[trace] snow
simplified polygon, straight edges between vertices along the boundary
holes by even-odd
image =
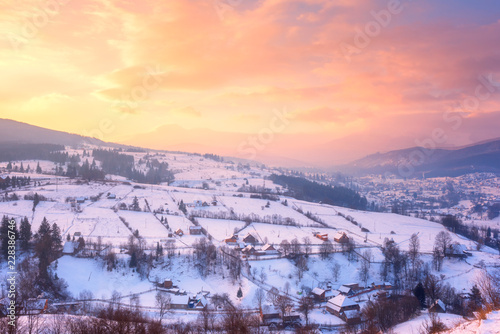
[[[401,324],[396,325],[393,329],[393,334],[416,334],[421,333],[424,323],[429,321],[429,314],[426,312],[418,316],[413,319]],[[438,318],[449,328],[456,327],[460,323],[464,321],[462,317],[458,315],[452,314],[442,313],[438,313]]]
[[[91,259],[77,258],[67,255],[65,255],[58,259],[57,270],[56,270],[58,277],[65,279],[68,285],[69,290],[75,298],[84,290],[92,291],[94,298],[100,298],[109,299],[114,290],[119,290],[124,295],[142,292],[151,289],[152,285],[147,281],[141,279],[138,274],[129,270],[120,272],[116,271],[107,272],[98,262]]]

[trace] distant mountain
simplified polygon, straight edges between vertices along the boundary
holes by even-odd
[[[76,146],[84,144],[104,145],[113,146],[113,144],[106,143],[98,139],[48,129],[8,119],[0,119],[0,143],[7,143],[11,142],[32,144],[33,143],[37,143],[56,144],[70,146]]]
[[[404,177],[420,177],[424,175],[427,177],[450,176],[457,176],[474,172],[487,172],[500,173],[500,138],[490,140],[463,147],[450,149],[446,148],[427,149],[422,147],[416,147],[405,149],[392,151],[385,153],[378,153],[370,155],[346,165],[340,167],[339,170],[354,172],[360,174],[374,173],[378,174],[391,173]]]

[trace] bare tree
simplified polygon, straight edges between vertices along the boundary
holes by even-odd
[[[261,283],[265,283],[263,282],[267,279],[267,275],[263,268],[262,267],[259,275],[259,278],[261,282]]]
[[[304,250],[307,257],[311,252],[312,248],[311,246],[311,242],[310,238],[306,236],[306,237],[303,238],[304,248]]]
[[[92,311],[91,300],[95,298],[94,297],[93,293],[89,290],[85,290],[87,289],[80,291],[78,299],[81,301],[82,301],[83,308],[83,312],[86,313],[91,313]]]
[[[285,257],[289,254],[290,254],[291,250],[291,246],[289,242],[285,239],[280,243],[280,248],[282,252]]]
[[[160,291],[159,290],[156,294],[155,299],[155,303],[157,308],[159,308],[160,319],[164,319],[163,318],[166,313],[170,308],[171,302],[171,298],[170,294]]]
[[[272,287],[267,293],[266,296],[267,302],[268,300],[271,304],[276,305],[279,296],[279,292],[276,288]]]
[[[249,326],[251,321],[249,316],[244,313],[242,309],[235,307],[227,307],[223,317],[221,325],[224,330],[224,333],[231,334],[239,334],[250,333]]]
[[[299,281],[302,280],[304,273],[304,272],[308,270],[306,257],[302,255],[303,256],[299,256],[296,262],[296,273],[298,277]]]
[[[483,298],[484,302],[492,308],[497,309],[500,307],[500,272],[498,271],[494,273],[489,273],[484,269],[476,279],[476,284],[480,291]]]
[[[314,301],[312,297],[308,296],[303,296],[299,301],[299,305],[298,310],[304,315],[306,322],[306,326],[310,325],[309,324],[309,315],[312,310],[313,310],[314,306]]]
[[[257,289],[254,296],[254,300],[260,310],[262,308],[262,304],[264,300],[265,296],[265,293],[263,289],[259,288],[260,289]]]
[[[362,258],[361,264],[359,272],[359,278],[366,284],[369,278],[369,273],[372,256],[372,252],[368,249],[363,252],[361,259]]]
[[[441,269],[444,257],[443,253],[441,252],[440,248],[435,246],[433,250],[433,265],[435,270],[440,271]]]
[[[293,306],[292,300],[289,297],[281,295],[277,295],[275,299],[275,301],[274,306],[278,308],[281,312],[282,318],[286,316],[289,313]]]
[[[215,319],[216,319],[215,315],[209,307],[205,307],[200,313],[198,316],[198,326],[202,331],[204,333],[208,333],[214,329],[215,325]]]
[[[325,259],[329,257],[329,256],[333,251],[334,250],[332,242],[329,240],[327,240],[323,242],[320,247],[320,257],[323,259]]]
[[[413,233],[410,239],[409,243],[409,247],[408,254],[412,264],[414,266],[415,263],[419,256],[420,244],[419,238],[417,233]]]
[[[334,262],[332,266],[332,275],[335,281],[339,281],[338,280],[340,274],[340,271],[341,267],[339,263],[335,262]]]
[[[442,254],[443,258],[448,253],[448,249],[452,242],[452,239],[450,233],[445,231],[441,231],[436,235],[435,242],[435,247],[439,249],[439,250]]]
[[[433,303],[437,300],[441,298],[442,286],[442,284],[440,280],[437,276],[430,274],[431,275],[427,275],[424,281],[424,285],[425,295],[428,299],[427,305],[431,305]]]
[[[121,293],[116,290],[113,290],[111,297],[111,307],[113,308],[120,309],[120,307],[119,302],[120,302],[122,297]]]
[[[291,248],[291,253],[296,254],[300,254],[302,250],[302,248],[297,238],[295,238],[290,242]]]

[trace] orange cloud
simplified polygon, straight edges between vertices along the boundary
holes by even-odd
[[[407,2],[401,13],[392,16],[389,23],[347,62],[340,46],[344,43],[354,44],[357,33],[375,20],[374,14],[387,9],[387,3],[366,0],[342,1],[312,0],[212,1],[201,0],[147,1],[96,0],[65,2],[57,8],[48,8],[46,4],[31,0],[27,2],[3,2],[0,7],[0,29],[7,33],[0,37],[0,108],[2,116],[68,131],[82,133],[97,127],[103,119],[111,119],[115,132],[105,134],[105,141],[154,132],[159,124],[174,124],[187,129],[205,128],[216,133],[221,139],[213,142],[214,150],[233,138],[224,131],[229,128],[236,133],[256,133],[268,126],[273,110],[287,108],[296,116],[283,133],[288,142],[277,140],[269,147],[270,156],[275,152],[297,155],[298,148],[305,160],[335,159],[335,154],[324,155],[310,147],[322,147],[325,151],[348,140],[351,150],[363,154],[367,138],[383,148],[395,147],[393,138],[401,138],[397,143],[406,144],[427,134],[430,127],[443,126],[443,115],[446,111],[459,109],[462,102],[476,95],[480,75],[491,74],[493,79],[500,83],[500,23],[494,14],[498,5],[487,9],[479,4],[447,4],[427,0]],[[460,143],[493,133],[478,131],[480,122],[491,122],[500,108],[500,95],[494,91],[464,118],[463,127],[468,134],[449,136]],[[41,20],[47,15],[48,21],[37,21],[31,35],[27,32],[35,17]],[[161,132],[142,144],[157,144]],[[195,146],[207,141],[197,136]],[[55,96],[68,98],[55,101]]]

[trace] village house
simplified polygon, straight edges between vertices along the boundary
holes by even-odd
[[[392,288],[392,284],[388,282],[376,281],[378,282],[373,282],[371,283],[371,287],[374,289],[390,289]]]
[[[360,308],[359,304],[350,299],[346,296],[342,295],[338,295],[338,296],[327,301],[326,310],[332,314],[340,318],[349,324],[357,324],[361,322],[360,312]]]
[[[189,297],[186,295],[171,295],[170,308],[173,309],[187,309],[188,307],[189,301]]]
[[[344,295],[349,296],[351,296],[355,294],[360,288],[358,283],[346,283],[348,284],[344,284],[339,288],[339,292]]]
[[[279,310],[272,306],[265,306],[264,308],[260,310],[260,316],[264,324],[268,324],[274,322],[279,322],[280,318],[280,314]]]
[[[341,293],[339,292],[341,291],[329,288],[325,290],[325,300],[328,300],[337,296]]]
[[[25,310],[26,314],[33,314],[31,315],[41,314],[45,312],[48,308],[48,299],[40,299],[32,298],[27,300],[26,304],[26,308]]]
[[[116,195],[112,193],[109,193],[107,196],[108,199],[116,199]]]
[[[354,294],[354,290],[351,288],[346,286],[342,286],[339,288],[339,292],[343,295],[348,296],[352,296]]]
[[[203,231],[201,226],[190,226],[189,229],[189,234],[192,235],[199,235],[203,234]]]
[[[316,287],[311,291],[311,295],[313,296],[315,302],[321,302],[325,301],[325,295],[326,291],[318,287]]]
[[[175,232],[175,234],[179,236],[183,236],[184,234],[183,230],[179,228],[179,230],[178,228]]]
[[[163,285],[163,287],[169,289],[173,287],[173,281],[170,279],[165,279]]]
[[[345,232],[338,232],[334,237],[334,241],[340,243],[346,243],[350,240]]]
[[[257,244],[258,242],[258,241],[252,234],[248,233],[242,240],[244,243],[249,244]]]
[[[267,244],[263,246],[261,251],[265,253],[265,255],[278,255],[281,253],[277,250],[276,250],[274,246],[270,244]]]
[[[6,177],[0,176],[0,186],[5,186],[10,183],[10,177],[8,176]]]
[[[243,253],[247,255],[254,255],[256,252],[255,248],[251,245],[249,245],[245,247],[240,251]]]
[[[314,232],[313,235],[317,238],[323,241],[327,241],[328,239],[328,234],[321,234],[317,232]]]
[[[79,312],[80,312],[83,303],[79,301],[75,301],[73,302],[55,303],[50,305],[50,312],[62,313],[71,314],[75,314]]]
[[[442,313],[446,313],[446,305],[439,299],[438,299],[428,308],[429,312]]]
[[[75,255],[79,247],[79,242],[77,241],[66,241],[63,247],[62,253],[64,254],[62,255]]]
[[[236,239],[233,237],[229,238],[228,238],[224,240],[225,243],[230,246],[236,246],[238,244],[237,239]]]
[[[208,306],[208,302],[206,298],[203,294],[199,294],[195,296],[189,298],[188,307],[188,308],[193,309],[204,309]]]
[[[446,252],[446,256],[451,257],[457,258],[464,259],[468,256],[471,256],[472,254],[468,252],[466,246],[462,244],[455,243],[450,245]]]

